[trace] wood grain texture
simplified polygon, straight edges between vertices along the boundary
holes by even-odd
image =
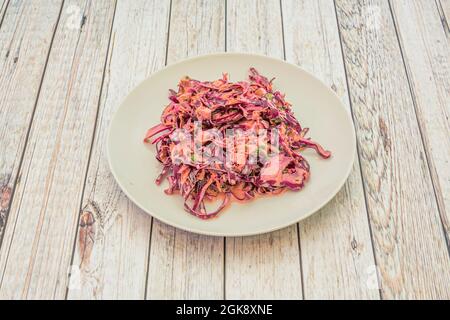
[[[165,43],[167,38],[170,5],[170,1],[146,0],[122,1],[117,4],[107,65],[96,131],[81,212],[73,264],[80,268],[80,285],[69,288],[68,299],[143,299],[145,295],[151,227],[151,217],[136,207],[123,193],[115,182],[108,165],[106,157],[105,143],[110,122],[115,110],[130,91],[153,72],[164,66],[166,51]],[[96,221],[92,224],[86,223],[91,216]]]
[[[162,223],[154,219],[152,232],[149,268],[147,298],[152,299],[223,299],[224,257],[223,238],[198,235],[182,231]],[[168,64],[187,57],[225,50],[225,1],[193,0],[172,0],[168,54]]]
[[[399,36],[400,44],[403,52],[407,73],[409,78],[418,119],[427,153],[427,157],[431,172],[442,219],[447,238],[450,239],[450,124],[449,120],[450,112],[450,44],[446,40],[446,35],[439,21],[439,15],[434,3],[422,0],[413,2],[405,0],[401,1],[391,1],[391,6]]]
[[[56,32],[25,152],[21,170],[22,180],[17,184],[0,254],[0,267],[1,277],[0,298],[40,298],[44,299],[57,298],[64,298],[68,281],[68,275],[81,197],[93,133],[115,4],[110,0],[96,1],[74,1],[65,1],[60,22]]]
[[[302,268],[303,272],[305,299],[379,299],[379,290],[368,283],[371,269],[375,265],[358,158],[356,158],[353,170],[347,182],[342,189],[330,203],[317,213],[299,224]],[[350,112],[349,100],[334,4],[332,0],[309,1],[283,0],[282,2],[286,55],[288,61],[297,64],[317,76],[336,92]]]
[[[302,287],[299,248],[297,226],[293,225],[282,230],[257,236],[226,238],[226,299],[297,299],[302,298]],[[227,47],[229,51],[237,51],[259,53],[283,59],[284,54],[283,49],[281,14],[280,2],[275,0],[263,1],[229,0],[227,4]]]
[[[348,1],[336,0],[337,10],[348,78],[350,95],[357,128],[362,169],[377,263],[380,273],[382,298],[438,298],[445,299],[450,297],[450,261],[436,200],[422,142],[406,74],[388,2],[384,1]]]
[[[128,1],[92,0],[0,0],[0,299],[21,298],[117,299],[272,298],[351,298],[374,299],[383,298],[450,298],[449,213],[450,176],[449,165],[450,60],[449,0],[280,0],[200,0]],[[173,228],[151,218],[133,205],[122,193],[112,178],[105,159],[104,143],[111,116],[122,100],[139,82],[164,65],[168,38],[167,63],[190,56],[223,50],[261,53],[294,62],[317,75],[334,90],[347,107],[352,107],[357,131],[360,156],[346,185],[326,207],[298,225],[260,236],[229,238],[199,236]],[[377,287],[377,274],[374,265],[378,267],[380,292]],[[369,225],[373,235],[373,253]]]
[[[45,67],[56,23],[61,9],[62,0],[27,3],[27,1],[18,1],[12,0],[6,13],[6,1],[1,5],[0,19],[5,14],[2,26],[0,30],[0,175],[0,246],[4,227],[6,222],[15,182],[17,178],[21,159],[27,135]]]

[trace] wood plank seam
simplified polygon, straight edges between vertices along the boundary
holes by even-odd
[[[149,279],[150,265],[152,241],[154,219],[151,215],[150,230],[149,239],[149,243],[147,251],[147,255],[148,259],[147,260],[145,283],[144,300],[147,300],[148,290]],[[174,1],[170,0],[169,8],[168,21],[167,31],[166,44],[166,48],[164,65],[167,66],[169,49],[170,31],[171,22],[172,16],[172,8],[173,2]]]
[[[223,300],[226,300],[226,250],[226,237],[223,237]],[[227,6],[228,0],[225,0],[224,9],[225,10],[224,15],[224,49],[226,53],[227,51],[227,23],[228,19],[227,14],[228,16],[228,11]]]
[[[3,231],[5,230],[9,219],[8,219],[11,207],[11,204],[13,200],[16,186],[21,177],[20,172],[22,168],[25,152],[30,134],[31,129],[31,125],[33,122],[35,111],[40,97],[43,80],[45,76],[49,59],[53,45],[54,38],[58,27],[64,5],[64,0],[62,1],[58,16],[48,50],[43,70],[41,77],[39,86],[33,107],[31,113],[30,121],[29,121],[26,135],[24,145],[21,151],[20,156],[19,164],[17,169],[19,173],[16,178],[11,189],[9,198],[9,202],[5,211],[5,218],[4,222],[3,227]],[[3,239],[5,233],[0,231],[0,248],[2,247]],[[2,18],[2,23],[6,13],[6,7],[4,14]],[[2,278],[0,281],[0,288],[3,278],[3,271],[2,273]],[[9,5],[9,0],[8,1],[7,5]],[[1,22],[0,25],[1,28]],[[5,266],[6,269],[6,263]]]
[[[394,28],[399,46],[400,52],[408,83],[408,85],[414,108],[413,109],[418,125],[419,132],[425,155],[425,160],[432,183],[434,195],[438,208],[440,220],[442,226],[443,236],[446,242],[448,252],[450,257],[450,239],[448,233],[446,232],[445,213],[445,206],[438,195],[440,192],[439,181],[436,181],[436,175],[432,173],[435,169],[432,165],[432,156],[425,140],[424,133],[424,125],[418,114],[418,104],[416,95],[413,86],[411,71],[405,58],[405,51],[403,42],[399,30],[398,22],[393,10],[391,2],[393,0],[388,0],[391,15],[394,26]]]
[[[281,25],[282,38],[283,52],[283,60],[287,61],[286,60],[286,51],[285,38],[285,34],[284,30],[285,28],[284,23],[283,8],[282,4],[282,0],[279,0],[280,11]]]
[[[296,223],[297,234],[299,251],[299,258],[300,274],[301,286],[302,300],[306,300],[305,293],[305,289],[304,270],[302,260],[301,240],[300,233],[300,223]]]
[[[435,0],[436,5],[441,19],[441,23],[444,29],[445,33],[447,37],[450,37],[450,28],[449,23],[445,14],[445,13],[441,0]]]
[[[372,249],[367,211],[357,157],[351,173],[342,189],[329,203],[311,217],[299,223],[300,239],[301,270],[304,286],[304,299],[379,299],[379,292],[368,286],[368,269],[375,266]],[[312,1],[305,0],[299,1],[283,0],[283,19],[285,30],[286,58],[288,62],[296,64],[315,75],[335,92],[349,114],[351,112],[343,62],[334,4],[331,0]],[[370,279],[373,284],[373,275]]]
[[[299,269],[300,274],[301,288],[302,300],[305,300],[305,287],[304,276],[302,258],[301,242],[300,231],[300,224],[298,221],[296,224],[297,234],[297,238],[299,253],[299,263],[300,271]],[[286,55],[285,34],[285,29],[284,22],[283,9],[282,0],[279,0],[280,11],[281,25],[282,36],[283,54],[283,60],[286,61]]]
[[[228,12],[227,14],[228,9],[227,8],[228,4],[228,0],[225,0],[224,7],[225,12],[224,15],[224,21],[225,25],[224,30],[225,40],[225,52],[229,51],[228,50],[227,45],[227,26],[228,16],[227,18]]]
[[[288,227],[274,232],[251,237],[242,237],[228,238],[226,246],[227,254],[227,260],[226,267],[227,271],[226,286],[227,298],[236,299],[246,299],[260,297],[264,299],[295,298],[301,299],[302,293],[302,285],[299,260],[300,260],[297,224],[293,224]],[[227,46],[233,51],[264,54],[282,60],[284,56],[281,23],[280,4],[279,0],[267,1],[230,1],[227,10],[228,15],[227,28]],[[277,263],[282,265],[275,267]]]
[[[223,237],[223,296],[222,300],[226,300],[226,237]]]
[[[183,231],[166,225],[154,219],[153,223],[149,278],[147,294],[147,299],[166,297],[183,297],[188,298],[198,295],[206,297],[222,297],[223,274],[221,272],[223,265],[223,237],[212,239]],[[194,54],[205,53],[209,51],[223,51],[224,45],[223,20],[224,2],[193,1],[185,2],[173,0],[171,18],[168,64]],[[203,27],[204,21],[212,27],[213,32],[209,32],[210,29]],[[212,262],[203,258],[208,256],[209,252],[214,259]],[[197,10],[197,16],[201,18],[188,14],[192,10]],[[210,295],[203,289],[209,285]],[[164,267],[166,271],[161,276],[161,267]],[[214,276],[214,284],[209,284],[212,276]],[[197,274],[200,281],[194,281]],[[202,280],[208,280],[202,287]],[[212,263],[213,269],[209,270]]]
[[[6,2],[4,2],[2,7],[0,8],[0,12],[4,11],[3,12],[3,13],[1,17],[0,18],[0,30],[1,32],[1,27],[3,23],[4,17],[6,16],[6,12],[8,8],[9,4],[9,1],[11,0],[6,0]]]
[[[90,148],[88,155],[88,160],[86,164],[85,171],[85,176],[83,181],[83,185],[82,189],[78,216],[77,221],[79,222],[82,214],[83,204],[88,173],[88,169],[90,164],[94,144],[95,134],[97,128],[99,111],[100,109],[101,99],[104,87],[104,83],[107,65],[111,60],[107,58],[105,60],[100,88],[99,97],[97,105],[96,114],[94,123],[94,127],[92,133]],[[117,1],[115,1],[114,6],[114,11],[112,16],[112,20],[110,28],[110,33],[107,48],[106,57],[110,57],[113,51],[114,43],[112,40],[112,33],[117,6]],[[77,237],[79,230],[79,223],[77,223],[74,235],[72,252],[70,265],[72,265],[74,260],[76,245]],[[69,286],[67,286],[65,294],[65,299],[66,301],[68,296],[69,290]],[[86,16],[84,12],[83,14],[82,26]],[[81,27],[80,30],[81,33]]]
[[[209,299],[213,297],[222,299],[223,291],[222,287],[224,276],[222,271],[223,265],[223,237],[210,237],[190,233],[164,224],[155,218],[152,233],[152,244],[148,285],[147,299],[176,298],[185,298],[189,299],[200,296]],[[169,64],[190,56],[224,50],[224,1],[213,1],[195,0],[191,1],[173,1],[170,28],[169,54],[167,60]],[[195,16],[188,13],[196,11]],[[161,277],[161,268],[165,271]],[[205,24],[211,28],[204,28]]]
[[[357,129],[355,129],[356,144],[357,154],[359,165],[360,174],[363,191],[366,212],[367,216],[369,231],[371,242],[373,258],[376,266],[378,265],[376,256],[375,251],[371,221],[368,206],[367,194],[366,187],[364,181],[364,176],[362,168],[362,162]],[[343,64],[347,90],[348,92],[350,109],[353,122],[356,123],[356,119],[353,110],[353,103],[351,98],[351,91],[348,79],[348,73],[346,64],[342,37],[340,23],[339,25],[338,9],[336,4],[336,0],[333,0],[335,11],[336,20],[337,28],[339,35],[341,53],[343,61],[342,62]],[[380,280],[378,272],[376,274],[378,285],[378,293],[381,300],[382,298]]]
[[[167,33],[166,44],[166,50],[165,61],[165,65],[167,66],[169,50],[170,31],[171,24],[172,12],[172,10],[173,2],[174,1],[170,0],[169,11],[169,16]]]

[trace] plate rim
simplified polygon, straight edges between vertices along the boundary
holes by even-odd
[[[186,58],[165,66],[157,71],[152,73],[136,85],[121,101],[118,108],[114,112],[108,125],[106,140],[106,155],[109,168],[117,184],[125,195],[140,209],[153,218],[173,227],[192,233],[218,237],[243,237],[264,234],[283,229],[306,219],[327,205],[337,194],[342,188],[348,179],[353,168],[357,151],[357,142],[355,126],[350,105],[350,110],[344,105],[337,93],[330,88],[319,78],[310,72],[295,64],[282,59],[277,58],[255,53],[241,52],[218,52],[216,53],[204,54]],[[236,233],[208,231],[186,226],[175,221],[170,221],[146,208],[130,194],[120,181],[111,161],[110,144],[113,124],[115,121],[120,110],[131,93],[135,91],[142,86],[151,78],[166,71],[166,70],[188,62],[211,57],[222,57],[225,56],[242,56],[262,58],[287,65],[297,69],[318,81],[321,85],[339,101],[339,105],[345,112],[351,125],[352,143],[354,145],[352,157],[345,171],[345,177],[322,203],[316,206],[301,217],[292,219],[286,222],[270,228],[245,232]]]

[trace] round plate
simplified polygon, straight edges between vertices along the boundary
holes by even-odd
[[[171,65],[152,75],[129,94],[113,117],[107,141],[108,159],[112,173],[125,194],[142,209],[161,221],[184,230],[204,234],[222,236],[240,236],[264,233],[285,227],[307,217],[325,205],[340,189],[351,171],[356,149],[355,131],[349,112],[334,93],[322,82],[297,66],[272,58],[252,54],[224,53],[196,57]],[[154,182],[161,170],[161,166],[155,158],[154,146],[149,147],[142,142],[147,129],[159,123],[162,110],[168,103],[168,90],[172,88],[176,89],[179,79],[186,75],[199,80],[214,80],[220,78],[223,72],[228,72],[231,81],[247,80],[249,67],[254,67],[263,75],[269,78],[275,77],[274,88],[286,94],[286,100],[293,104],[292,110],[302,126],[310,128],[308,135],[333,153],[330,159],[322,159],[312,150],[305,150],[302,154],[311,165],[311,176],[303,189],[298,192],[287,191],[277,196],[262,197],[246,203],[232,202],[218,217],[208,220],[202,220],[184,211],[182,197],[178,195],[166,195],[163,191],[167,186],[166,181],[159,187]]]

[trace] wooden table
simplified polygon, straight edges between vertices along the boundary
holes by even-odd
[[[283,298],[292,299],[341,298],[361,299],[450,298],[450,124],[450,0],[226,0],[117,0],[0,0],[0,298],[56,299],[103,298],[145,299],[202,298],[208,299]],[[125,197],[111,176],[105,157],[106,132],[112,115],[124,97],[141,81],[164,66],[190,56],[222,51],[253,52],[284,59],[312,72],[330,86],[352,112],[357,132],[358,156],[348,182],[328,205],[305,221],[273,233],[249,237],[225,238],[191,234],[163,224],[140,210]]]

